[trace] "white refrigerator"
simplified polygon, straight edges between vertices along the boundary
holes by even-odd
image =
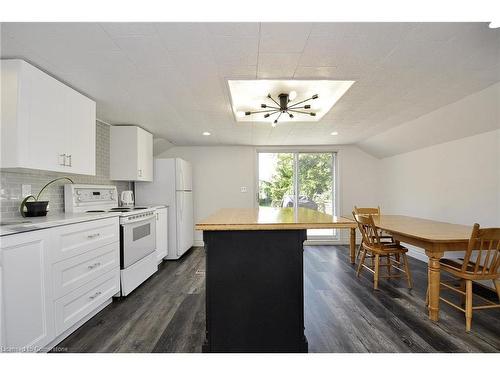
[[[173,158],[169,159],[154,159],[153,182],[135,182],[135,203],[137,206],[144,205],[158,205],[163,204],[168,206],[168,254],[164,259],[178,259],[188,250],[193,246],[194,232],[194,220],[192,186],[192,171],[190,163],[180,158]]]

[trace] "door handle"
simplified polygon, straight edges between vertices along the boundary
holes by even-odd
[[[66,159],[67,155],[65,154],[59,154],[59,165],[63,166],[67,166],[66,163]],[[62,161],[61,163],[61,159],[62,157]]]
[[[100,292],[97,292],[93,295],[88,297],[92,300],[94,299],[103,293],[99,291]]]

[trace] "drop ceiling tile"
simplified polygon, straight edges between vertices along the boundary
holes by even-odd
[[[137,36],[131,37],[115,38],[114,40],[127,57],[137,65],[148,66],[173,66],[174,63],[170,55],[157,36]]]
[[[257,72],[257,65],[229,65],[223,64],[217,66],[218,75],[222,78],[226,79],[255,79]]]
[[[184,23],[176,22],[170,23],[155,23],[154,25],[158,35],[164,45],[169,51],[174,52],[195,53],[204,54],[209,53],[209,42],[206,30],[203,24],[190,22]]]
[[[293,79],[295,70],[295,67],[291,66],[262,66],[258,68],[257,79]]]
[[[145,22],[104,22],[100,24],[108,35],[113,38],[125,37],[138,36],[152,36],[156,34],[156,31],[153,23]]]
[[[204,24],[209,34],[217,36],[234,36],[239,37],[254,36],[254,37],[259,35],[259,30],[260,26],[259,23],[253,22],[210,22]]]
[[[212,48],[212,52],[216,62],[221,65],[256,65],[257,61],[259,40],[258,37],[243,37],[221,36],[215,36],[210,38]]]
[[[298,53],[302,52],[309,36],[312,27],[312,23],[262,23],[261,26],[260,45],[259,52],[278,53]]]
[[[455,22],[422,22],[420,23],[415,23],[415,27],[406,35],[405,40],[411,42],[422,42],[426,43],[430,41],[439,42],[444,42],[449,40],[456,36],[470,33],[476,30],[486,29],[488,28],[487,23]]]
[[[298,66],[294,74],[294,78],[305,79],[309,79],[307,78],[314,79],[314,78],[321,79],[332,79],[337,78],[338,74],[337,72],[337,68],[332,66]]]
[[[49,41],[64,43],[70,47],[74,44],[74,48],[82,48],[88,51],[107,51],[116,49],[109,37],[98,23],[78,22],[21,22],[19,23],[2,23],[2,31],[14,37],[22,43],[29,43],[31,46],[39,43],[45,44]],[[68,53],[68,50],[61,50]]]

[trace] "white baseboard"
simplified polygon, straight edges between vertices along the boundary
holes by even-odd
[[[193,246],[198,247],[204,247],[204,241],[202,240],[194,240],[193,242]]]

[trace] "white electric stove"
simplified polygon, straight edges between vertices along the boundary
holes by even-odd
[[[118,207],[118,195],[116,186],[108,185],[66,184],[64,188],[65,212],[80,213],[113,212],[119,213],[120,231],[120,253],[121,295],[126,296],[149,277],[156,272],[158,268],[155,251],[156,247],[156,227],[155,208],[146,206],[124,207]]]

